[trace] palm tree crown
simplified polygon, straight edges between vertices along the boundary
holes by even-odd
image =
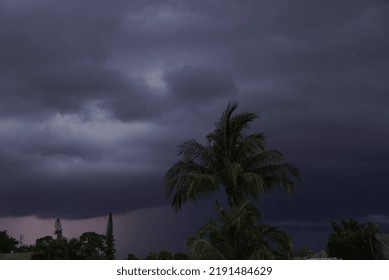
[[[257,223],[261,217],[260,213],[251,203],[247,202],[239,206],[228,207],[225,211],[217,202],[217,210],[218,218],[209,222],[200,228],[196,237],[188,239],[187,244],[191,257],[195,259],[289,259],[292,251],[292,243],[286,232],[270,225],[262,224]]]
[[[165,189],[168,196],[173,195],[172,205],[176,210],[180,210],[183,204],[189,201],[193,201],[209,195],[223,187],[230,207],[242,204],[250,197],[257,199],[264,192],[276,189],[292,192],[294,188],[294,179],[301,181],[298,169],[286,161],[283,155],[276,150],[266,149],[265,136],[261,133],[257,133],[246,135],[246,131],[250,128],[250,123],[259,117],[254,113],[245,112],[238,114],[234,114],[238,104],[229,104],[222,115],[214,130],[206,136],[206,146],[193,139],[183,142],[179,147],[180,160],[171,167],[165,174]]]

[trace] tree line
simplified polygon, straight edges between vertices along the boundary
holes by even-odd
[[[69,239],[63,236],[63,228],[60,219],[55,220],[55,227],[54,231],[55,237],[48,235],[37,239],[34,245],[28,245],[20,244],[15,238],[8,236],[7,231],[0,231],[0,253],[23,252],[31,253],[31,259],[42,260],[92,260],[115,259],[116,255],[115,240],[113,233],[113,228],[112,213],[110,213],[108,219],[106,234],[102,235],[92,231],[83,233],[79,238],[73,238]]]

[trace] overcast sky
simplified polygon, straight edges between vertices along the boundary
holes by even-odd
[[[222,111],[231,100],[239,103],[238,111],[257,112],[261,118],[252,125],[252,132],[265,132],[269,147],[281,150],[288,160],[300,168],[304,183],[296,186],[296,193],[292,196],[279,193],[266,195],[261,204],[266,221],[288,229],[297,241],[325,245],[330,222],[345,217],[374,220],[385,229],[389,224],[389,188],[387,176],[389,169],[389,2],[384,0],[320,1],[298,0],[257,1],[251,0],[167,1],[38,0],[0,0],[0,227],[14,234],[24,233],[32,240],[53,231],[55,217],[67,220],[69,235],[91,230],[104,232],[108,213],[113,211],[123,257],[130,250],[139,254],[165,247],[179,248],[211,214],[213,199],[184,207],[183,213],[176,214],[169,207],[170,201],[164,195],[163,177],[166,170],[177,160],[177,145],[191,137],[203,142],[205,135],[212,130]],[[29,236],[32,227],[39,230]]]

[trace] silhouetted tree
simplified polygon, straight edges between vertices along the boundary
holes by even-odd
[[[265,136],[261,133],[246,135],[246,130],[248,130],[252,121],[258,118],[256,114],[245,112],[238,114],[234,114],[238,104],[229,104],[222,115],[214,130],[206,136],[206,146],[193,139],[182,143],[179,147],[179,154],[182,158],[169,169],[165,175],[165,188],[167,195],[173,195],[172,205],[176,210],[180,210],[183,204],[189,201],[194,201],[207,196],[223,187],[230,207],[242,205],[249,196],[258,199],[263,192],[278,189],[292,192],[294,188],[294,179],[301,180],[297,167],[288,163],[279,151],[266,148]]]
[[[94,232],[84,232],[80,237],[80,241],[81,245],[80,247],[80,251],[82,258],[88,260],[92,260],[105,259],[105,252],[104,235],[101,235]]]
[[[52,236],[44,236],[46,237],[42,237],[36,240],[34,249],[34,253],[32,257],[32,259],[36,259],[47,260],[51,258],[51,252],[49,251],[49,247],[50,243],[54,240]]]
[[[217,203],[218,220],[212,220],[203,226],[199,231],[197,237],[188,240],[187,245],[190,251],[190,254],[193,259],[290,259],[292,251],[292,244],[290,239],[286,232],[270,225],[262,224],[258,223],[261,216],[259,211],[251,204],[247,202],[239,206],[234,206],[225,210]]]
[[[66,260],[70,259],[69,256],[68,244],[68,240],[66,238],[60,237],[51,242],[49,245],[49,251],[52,253],[51,260]]]
[[[378,231],[378,227],[374,224],[370,222],[364,223],[360,223],[356,220],[350,218],[349,220],[341,219],[339,224],[332,222],[332,232],[330,233],[326,250],[329,257],[334,257],[349,260],[365,260],[378,259],[380,258],[377,241],[374,236]]]
[[[129,253],[127,259],[128,260],[139,260],[139,258],[134,255],[135,254]]]
[[[67,239],[63,238],[58,238],[54,240],[52,236],[46,236],[36,240],[36,242],[33,253],[32,259],[47,260],[65,260],[69,259],[68,248],[68,243]]]
[[[315,253],[315,252],[312,251],[307,244],[303,244],[298,250],[295,250],[294,254],[294,258],[297,259],[308,259],[314,257]]]
[[[85,255],[84,257],[82,250],[81,251],[82,245],[82,244],[80,240],[76,238],[73,238],[68,241],[68,256],[70,260],[82,260],[87,259]]]
[[[105,252],[105,256],[106,258],[111,260],[115,259],[116,250],[115,247],[115,241],[113,231],[113,224],[112,213],[109,213],[109,217],[107,225],[106,233],[105,238],[105,246],[106,244]]]
[[[174,260],[174,256],[172,252],[166,249],[163,249],[158,252],[150,252],[146,258],[146,260]]]
[[[63,236],[63,228],[59,218],[58,217],[55,223],[55,229],[54,233],[57,237],[58,238],[62,238]]]
[[[6,230],[3,231],[0,231],[0,253],[9,253],[16,250],[17,248],[18,241],[14,238],[8,235]]]
[[[175,254],[174,255],[174,260],[188,260],[190,259],[188,255],[183,253],[177,253]]]

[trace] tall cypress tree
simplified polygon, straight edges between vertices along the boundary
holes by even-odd
[[[113,226],[112,213],[109,213],[109,218],[108,220],[106,233],[105,240],[106,245],[105,252],[105,256],[106,258],[111,260],[115,259],[116,250],[115,247],[115,241],[113,233]]]

